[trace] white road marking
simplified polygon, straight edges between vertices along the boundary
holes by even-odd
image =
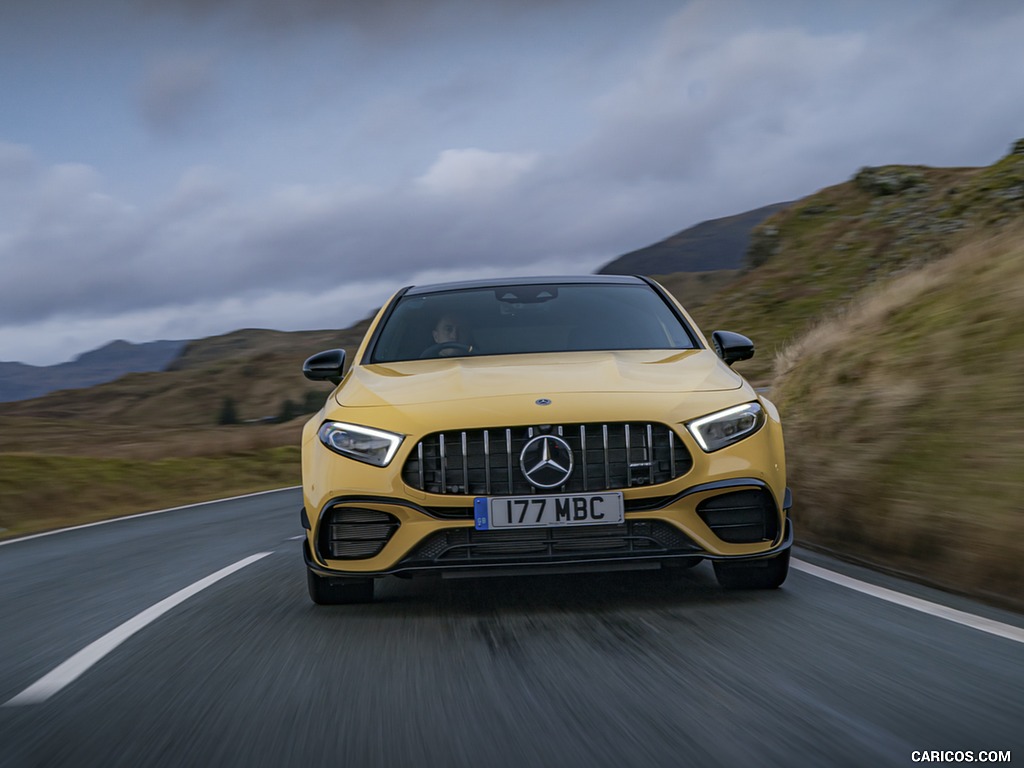
[[[1000,622],[981,617],[932,602],[904,594],[897,591],[877,586],[801,561],[794,559],[791,564],[794,569],[847,588],[942,619],[1020,643],[1024,643],[1024,629]]]
[[[288,487],[206,501],[164,509],[150,511],[102,520],[70,527],[53,530],[0,541],[0,547],[56,534],[139,518],[154,515],[183,510],[240,499],[250,498],[300,488],[301,486]]]
[[[243,559],[208,576],[175,593],[138,614],[78,652],[2,706],[17,706],[42,703],[71,683],[125,641],[161,616],[197,593],[241,569],[271,554],[271,552],[262,552]]]

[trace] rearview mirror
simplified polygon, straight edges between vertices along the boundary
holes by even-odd
[[[730,367],[734,362],[750,359],[754,354],[754,344],[748,337],[728,331],[713,331],[712,338],[715,351]]]
[[[344,349],[332,349],[317,353],[306,360],[303,365],[303,373],[306,378],[313,381],[328,381],[336,385],[340,383],[343,377],[343,371],[346,355]]]

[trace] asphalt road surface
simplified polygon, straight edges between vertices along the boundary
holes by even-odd
[[[790,577],[780,590],[762,593],[721,591],[707,563],[692,570],[464,580],[386,580],[372,605],[316,607],[307,598],[299,540],[299,492],[294,489],[137,517],[0,545],[0,766],[604,766],[878,766],[919,764],[923,757],[1024,762],[1024,618],[799,551]]]

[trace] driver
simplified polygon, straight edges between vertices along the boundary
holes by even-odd
[[[457,317],[451,314],[443,314],[438,320],[432,332],[435,345],[430,349],[436,349],[439,356],[450,356],[471,352],[473,348],[469,341],[469,333],[463,329],[462,325]]]

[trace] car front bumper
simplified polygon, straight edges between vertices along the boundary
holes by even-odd
[[[594,525],[483,531],[475,529],[470,507],[429,508],[408,500],[389,497],[341,496],[327,502],[312,522],[304,507],[300,512],[307,533],[303,555],[308,569],[319,576],[357,578],[438,573],[448,576],[656,568],[664,565],[704,559],[738,561],[771,558],[792,547],[794,530],[788,514],[791,503],[791,492],[775,493],[768,484],[758,478],[736,478],[692,486],[672,496],[655,499],[627,499],[624,524]]]

